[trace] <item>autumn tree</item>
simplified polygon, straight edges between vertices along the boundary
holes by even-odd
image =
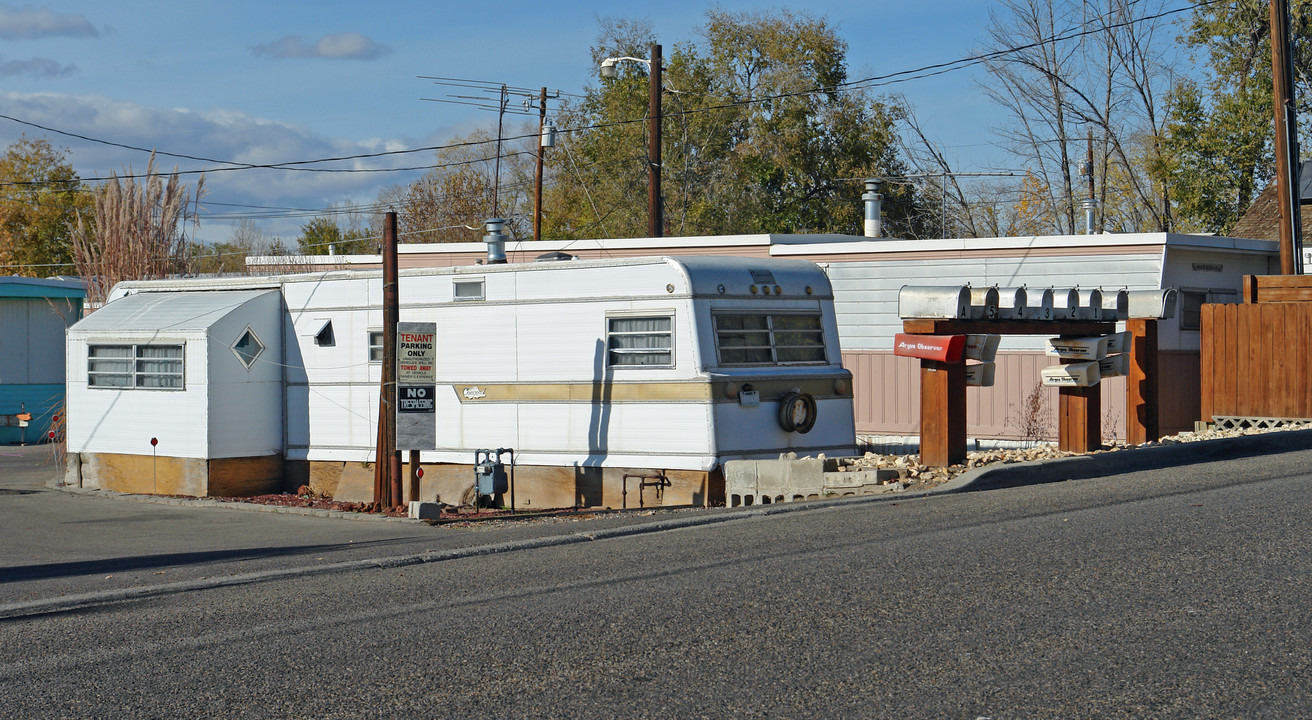
[[[677,235],[861,231],[860,178],[906,173],[896,140],[902,109],[896,102],[847,83],[846,45],[829,22],[806,13],[710,11],[698,41],[679,43],[666,53],[664,70],[662,187],[666,232]],[[584,97],[564,104],[559,123],[569,130],[550,157],[551,181],[544,205],[545,236],[566,238],[644,236],[647,228],[647,174],[646,145],[649,69],[643,62],[619,64],[616,76],[588,89]],[[646,57],[654,36],[649,25],[636,21],[606,20],[592,53],[595,67],[606,57]],[[885,226],[891,234],[919,234],[917,200],[910,186],[891,186],[886,193]]]
[[[39,277],[72,272],[72,235],[78,213],[89,209],[92,200],[67,158],[67,151],[54,148],[46,139],[30,138],[24,135],[0,157],[0,266],[7,266],[5,273]]]
[[[378,252],[379,242],[375,239],[358,214],[343,210],[335,212],[331,211],[317,216],[302,227],[302,234],[298,237],[299,252],[303,255],[326,255],[332,252],[339,254],[374,254]]]
[[[1172,94],[1166,133],[1167,158],[1161,169],[1173,182],[1181,214],[1192,227],[1221,233],[1229,230],[1274,175],[1273,120],[1269,8],[1267,0],[1238,0],[1234,2],[1201,4],[1195,10],[1183,39],[1194,55],[1195,65],[1204,69],[1202,77],[1181,82]],[[1305,138],[1312,127],[1307,119],[1312,89],[1312,0],[1291,0],[1291,57],[1295,66],[1295,96],[1302,119],[1299,130]]]

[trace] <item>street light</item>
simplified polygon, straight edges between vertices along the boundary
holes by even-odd
[[[601,63],[599,75],[603,78],[613,78],[616,74],[616,65],[621,61],[633,61],[647,64],[649,68],[649,118],[648,143],[649,187],[649,237],[661,237],[663,233],[663,213],[661,199],[661,176],[662,80],[662,49],[660,44],[652,44],[650,48],[650,60],[629,56],[607,58]]]

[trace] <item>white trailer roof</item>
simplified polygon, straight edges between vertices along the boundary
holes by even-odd
[[[235,290],[208,292],[144,293],[128,295],[108,303],[70,328],[69,333],[98,333],[165,330],[172,331],[204,330],[249,301],[274,290]]]

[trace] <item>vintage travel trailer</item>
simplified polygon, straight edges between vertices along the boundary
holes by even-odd
[[[436,449],[423,451],[422,499],[456,503],[470,498],[476,449],[514,449],[516,501],[521,508],[721,503],[724,499],[721,465],[727,460],[777,457],[781,453],[846,455],[856,451],[851,374],[843,368],[830,283],[823,270],[810,261],[687,256],[497,264],[402,270],[399,280],[401,322],[436,322]],[[123,283],[105,306],[69,330],[68,358],[70,479],[83,485],[122,490],[199,495],[260,492],[305,484],[344,500],[367,500],[371,492],[382,354],[382,280],[380,271],[333,271],[252,278]]]
[[[1057,288],[1104,291],[1178,289],[1179,313],[1159,324],[1159,340],[1162,387],[1161,424],[1166,433],[1192,430],[1200,415],[1199,349],[1201,304],[1239,302],[1244,274],[1268,274],[1279,267],[1277,243],[1266,240],[1170,233],[1111,233],[1086,235],[935,239],[876,238],[845,235],[748,235],[508,242],[505,253],[512,261],[554,251],[590,258],[674,253],[811,260],[825,269],[833,286],[835,311],[845,365],[854,375],[856,430],[863,445],[887,452],[910,452],[919,430],[919,363],[893,354],[893,336],[902,328],[896,299],[902,286],[955,285],[1043,290]],[[968,434],[973,438],[1005,441],[1024,440],[1020,410],[1039,383],[1042,369],[1057,361],[1044,354],[1044,338],[1007,337],[998,351],[995,386],[968,388]],[[402,244],[401,267],[430,267],[468,264],[484,252],[483,243]],[[1104,434],[1125,437],[1125,381],[1118,377],[1103,383]],[[299,258],[309,267],[366,267],[379,262],[378,255]],[[1056,439],[1056,390],[1044,390],[1051,439]],[[252,267],[287,259],[247,258]]]

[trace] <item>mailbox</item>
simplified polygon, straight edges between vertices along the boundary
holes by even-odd
[[[966,359],[975,360],[983,362],[992,362],[996,356],[996,352],[1000,342],[1001,336],[996,334],[970,334],[965,336],[965,344],[964,355]]]
[[[1128,374],[1128,367],[1129,355],[1119,354],[1106,357],[1098,361],[1099,371],[1100,377],[1120,377]]]
[[[966,366],[965,370],[967,386],[986,387],[992,387],[994,382],[996,363],[992,362],[986,362],[977,364],[970,364]]]
[[[1027,290],[1023,287],[1018,288],[998,288],[999,295],[998,318],[1005,320],[1017,320],[1024,319],[1027,306]]]
[[[894,337],[894,355],[951,363],[961,362],[966,340],[966,335],[922,335],[899,333]]]
[[[1026,307],[1022,319],[1031,320],[1054,320],[1054,293],[1051,288],[1033,291],[1022,288],[1025,293]]]
[[[1100,289],[1077,289],[1078,304],[1077,313],[1077,319],[1084,320],[1099,321],[1103,319],[1103,297]]]
[[[1127,318],[1158,319],[1168,319],[1175,316],[1178,292],[1173,288],[1157,290],[1137,290],[1128,292],[1127,313]]]
[[[1126,331],[1106,335],[1108,341],[1107,346],[1107,355],[1113,355],[1130,352],[1132,341],[1131,333]]]
[[[1122,288],[1121,290],[1109,291],[1104,290],[1102,295],[1103,303],[1103,318],[1109,320],[1125,320],[1128,316],[1128,292]]]
[[[1078,290],[1072,288],[1053,288],[1053,319],[1059,321],[1080,319],[1080,303]]]
[[[1107,355],[1108,337],[1090,337],[1074,338],[1060,337],[1048,339],[1047,344],[1046,354],[1066,359],[1083,360],[1099,360]]]
[[[970,318],[976,320],[997,320],[999,308],[999,293],[997,287],[987,287],[985,288],[969,288],[971,305],[970,310]]]
[[[1041,372],[1041,384],[1048,387],[1090,387],[1098,384],[1100,380],[1099,362],[1089,362],[1073,363],[1045,368]]]
[[[899,313],[902,318],[921,319],[969,319],[971,312],[971,289],[964,286],[903,286],[899,292]]]

